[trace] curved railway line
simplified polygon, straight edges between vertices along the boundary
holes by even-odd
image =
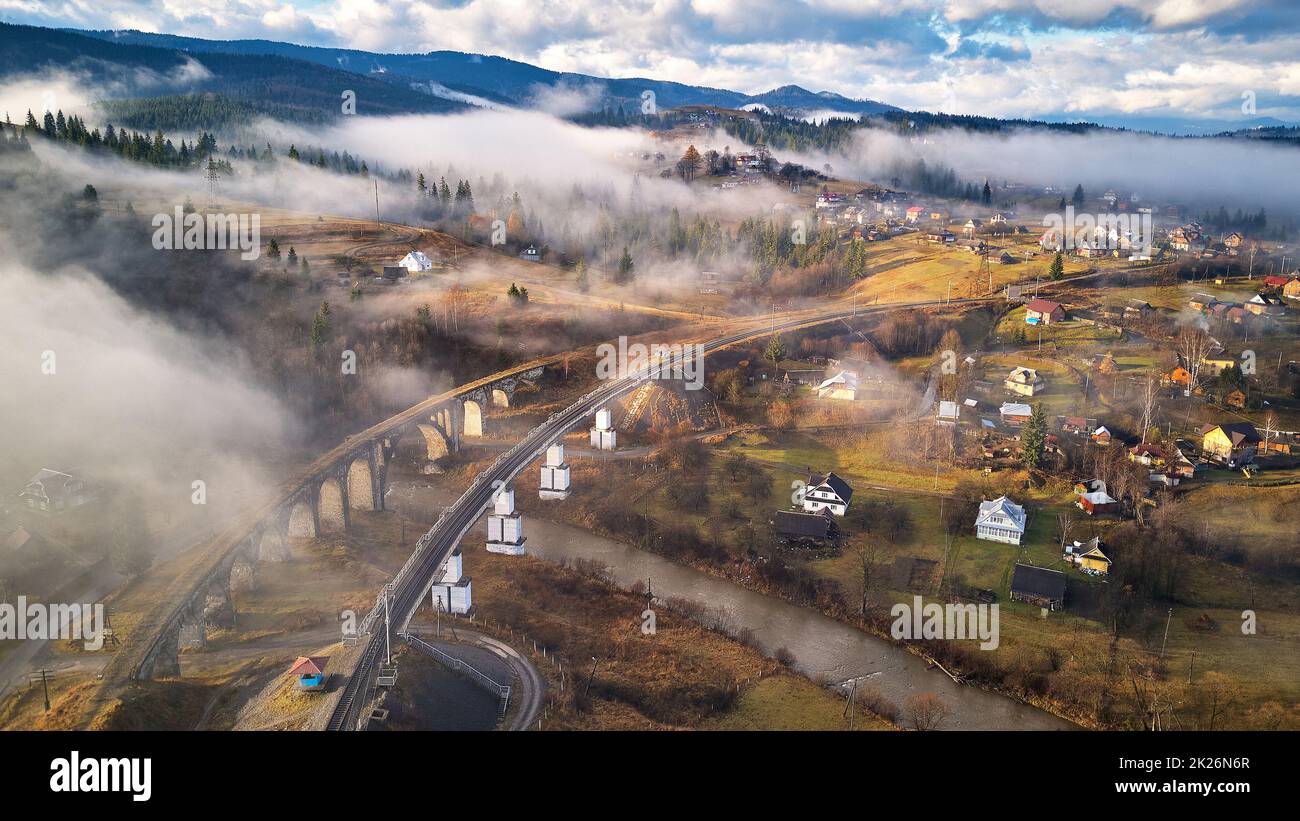
[[[435,574],[492,501],[496,493],[538,457],[553,442],[605,404],[680,363],[681,354],[668,360],[654,363],[638,373],[605,382],[529,432],[527,436],[487,468],[420,539],[415,550],[396,575],[377,596],[376,603],[360,627],[366,646],[347,682],[326,728],[333,731],[355,728],[385,643],[385,629],[376,629],[383,618],[403,635]],[[887,310],[985,302],[987,297],[890,304],[861,308],[803,312],[704,342],[704,354],[760,337]]]

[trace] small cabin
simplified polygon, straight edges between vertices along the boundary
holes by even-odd
[[[324,689],[328,678],[324,672],[329,656],[303,656],[298,658],[289,670],[289,675],[298,677],[298,689],[306,691],[319,691]]]

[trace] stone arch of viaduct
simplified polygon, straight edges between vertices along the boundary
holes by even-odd
[[[429,409],[417,407],[389,421],[393,424],[368,431],[369,437],[353,439],[331,452],[323,465],[318,461],[314,472],[267,510],[259,511],[242,534],[229,541],[227,531],[225,548],[204,572],[200,570],[188,596],[170,611],[130,675],[138,679],[180,676],[179,654],[182,648],[203,646],[209,628],[236,626],[237,618],[231,593],[253,583],[258,563],[288,560],[291,537],[312,537],[350,529],[353,510],[383,511],[389,464],[399,442],[408,435],[422,436],[430,462],[458,451],[463,437],[483,436],[488,407],[508,407],[521,378],[541,376],[542,367],[447,397]]]

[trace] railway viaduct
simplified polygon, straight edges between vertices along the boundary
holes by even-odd
[[[125,645],[105,670],[105,679],[140,679],[180,676],[179,653],[183,647],[203,646],[209,626],[232,626],[237,618],[231,593],[252,578],[259,563],[287,560],[290,537],[310,537],[350,529],[353,510],[383,510],[389,462],[401,440],[411,436],[422,437],[430,461],[459,451],[463,439],[484,436],[490,417],[490,408],[509,408],[517,388],[540,378],[546,367],[561,360],[558,356],[528,362],[433,397],[346,440],[282,486],[272,502],[248,513],[201,545],[192,564],[171,585],[164,604],[158,606],[130,634]]]

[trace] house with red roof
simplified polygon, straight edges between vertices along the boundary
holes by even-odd
[[[1060,322],[1066,320],[1066,311],[1060,303],[1040,298],[1036,298],[1027,303],[1025,323],[1032,325],[1047,325],[1053,322]]]
[[[324,689],[327,679],[324,670],[329,658],[328,656],[302,656],[297,659],[288,672],[290,676],[297,676],[299,689],[307,691],[318,691]]]

